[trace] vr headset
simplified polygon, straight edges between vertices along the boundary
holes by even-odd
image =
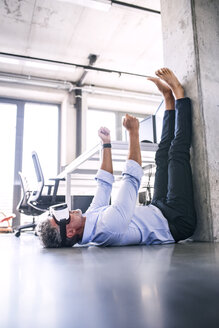
[[[66,203],[62,203],[62,204],[55,205],[50,207],[49,212],[50,210],[50,214],[54,219],[56,223],[59,227],[60,228],[61,242],[61,247],[69,246],[66,243],[66,225],[70,222],[70,218],[69,211],[68,207]]]

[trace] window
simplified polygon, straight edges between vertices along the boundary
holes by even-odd
[[[23,148],[23,161],[22,170],[28,178],[32,185],[36,179],[34,168],[32,160],[31,154],[33,150],[37,152],[43,172],[45,180],[57,175],[58,169],[58,106],[42,104],[30,103],[25,103],[24,120],[24,125]]]
[[[123,126],[123,120],[125,115],[124,112],[105,111],[101,110],[88,109],[87,114],[87,125],[86,148],[89,149],[93,146],[97,144],[99,142],[99,138],[97,133],[98,129],[102,126],[105,126],[110,129],[111,133],[111,139],[114,140],[118,140],[127,141],[127,137],[125,128]],[[136,116],[139,120],[140,121],[146,117],[146,115],[144,114],[130,113],[129,114]]]
[[[98,129],[102,126],[108,127],[111,133],[111,138],[112,140],[116,140],[116,119],[115,114],[114,112],[95,110],[88,110],[87,119],[87,129],[86,143],[87,147],[85,148],[89,149],[93,146],[95,146],[99,141],[98,133]]]
[[[128,141],[129,137],[127,131],[123,125],[123,121],[125,117],[125,115],[123,115],[121,119],[122,133],[122,141]],[[145,115],[143,116],[139,116],[139,114],[134,115],[135,114],[131,114],[133,115],[139,120],[140,123],[146,116]]]

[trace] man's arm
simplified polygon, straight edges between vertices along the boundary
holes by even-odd
[[[102,158],[101,169],[113,174],[112,156],[111,151],[111,147],[109,148],[104,148],[104,145],[109,144],[111,143],[110,132],[106,127],[101,127],[98,132],[98,134],[101,140],[103,147]]]
[[[127,130],[129,133],[130,140],[129,143],[129,150],[128,159],[130,159],[136,161],[140,166],[142,165],[141,154],[139,139],[139,123],[138,119],[130,115],[126,114],[126,115],[123,121],[123,125]]]
[[[137,199],[138,192],[140,185],[141,179],[143,172],[141,165],[141,155],[139,141],[139,124],[138,120],[134,117],[126,114],[125,118],[123,122],[124,127],[128,130],[130,137],[130,141],[128,157],[123,173],[123,178],[121,182],[120,188],[111,206],[110,206],[103,212],[100,220],[98,220],[96,232],[98,237],[95,241],[99,242],[105,238],[109,241],[109,245],[112,240],[107,238],[114,238],[113,235],[117,235],[118,239],[119,234],[122,234],[126,232],[134,213]]]
[[[91,204],[87,211],[90,211],[96,208],[98,208],[104,206],[109,205],[110,198],[112,187],[112,183],[114,182],[114,178],[112,174],[113,172],[112,157],[111,152],[111,148],[104,148],[104,145],[110,144],[111,140],[110,136],[110,132],[107,128],[103,127],[101,127],[98,132],[98,134],[101,140],[103,146],[102,159],[100,170],[98,170],[96,177],[97,183],[97,187],[95,195]]]

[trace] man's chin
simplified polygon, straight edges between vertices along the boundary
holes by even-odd
[[[71,247],[77,243],[81,240],[81,237],[78,235],[76,235],[70,238],[66,238],[65,246],[67,247]]]
[[[82,217],[82,213],[81,209],[78,209],[76,210],[81,217]]]

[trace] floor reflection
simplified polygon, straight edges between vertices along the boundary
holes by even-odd
[[[218,307],[219,291],[218,279],[219,275],[219,244],[201,243],[189,243],[165,245],[100,248],[96,247],[75,247],[71,249],[43,249],[34,235],[23,234],[20,238],[16,238],[12,235],[0,235],[0,252],[1,266],[0,271],[1,283],[0,306],[0,327],[7,328],[39,328],[79,327],[92,328],[120,328],[147,327],[152,328],[219,327]]]

